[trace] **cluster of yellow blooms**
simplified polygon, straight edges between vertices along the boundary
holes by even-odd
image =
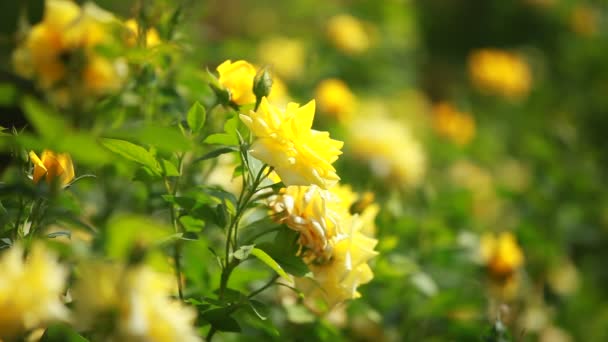
[[[34,244],[25,260],[23,246],[15,245],[3,253],[0,258],[0,316],[0,339],[5,338],[10,340],[29,330],[41,327],[49,323],[59,321],[65,321],[69,319],[69,314],[61,299],[65,286],[65,282],[67,275],[67,270],[58,263],[55,255],[45,249],[42,244]]]
[[[472,52],[469,56],[468,62],[469,74],[475,86],[482,91],[494,94],[497,94],[509,99],[517,99],[525,97],[529,93],[532,82],[532,76],[530,68],[528,64],[522,57],[517,54],[497,49],[481,49]]]
[[[73,323],[80,331],[86,331],[92,328],[100,328],[94,331],[103,331],[103,340],[128,341],[201,341],[193,326],[196,315],[194,310],[169,297],[173,294],[173,283],[172,278],[156,272],[145,266],[136,266],[128,268],[114,264],[96,263],[83,265],[79,279],[70,293],[75,305],[72,316],[62,301],[66,288],[67,271],[57,260],[56,256],[45,248],[42,243],[34,243],[25,260],[23,248],[19,245],[12,246],[0,256],[0,267],[3,271],[0,275],[0,339],[12,339],[37,328],[42,328],[51,323],[60,321]]]
[[[23,77],[35,79],[39,87],[47,91],[56,102],[62,105],[67,105],[71,99],[76,98],[75,90],[83,91],[85,95],[99,95],[118,87],[119,83],[117,64],[95,51],[97,47],[104,44],[109,38],[105,25],[112,19],[111,15],[89,3],[81,8],[76,3],[66,0],[46,0],[43,20],[31,28],[22,44],[14,53],[13,58],[16,71]]]
[[[301,278],[296,280],[297,286],[307,294],[307,300],[313,302],[321,298],[329,308],[346,300],[358,297],[357,287],[370,281],[373,275],[367,262],[378,253],[374,251],[377,240],[367,235],[374,232],[373,222],[379,208],[373,205],[362,206],[350,188],[338,185],[339,178],[332,164],[338,159],[343,143],[330,138],[328,132],[312,130],[315,108],[314,100],[303,106],[289,102],[284,110],[270,103],[267,98],[263,96],[256,110],[239,116],[255,138],[250,150],[252,155],[273,168],[286,187],[269,199],[269,206],[279,221],[300,233],[299,243],[301,247],[300,254],[311,269],[314,278]],[[247,104],[256,101],[252,90],[256,68],[244,61],[231,62],[227,61],[218,67],[220,83],[230,91],[232,101],[238,104]],[[358,214],[351,214],[351,208],[357,202]]]
[[[82,266],[80,278],[75,285],[72,294],[75,301],[75,312],[77,328],[82,331],[97,327],[97,331],[105,331],[104,340],[121,341],[178,341],[193,342],[201,340],[193,326],[197,313],[191,308],[184,305],[179,301],[169,298],[174,294],[173,287],[174,283],[170,277],[155,271],[146,266],[136,266],[126,267],[122,265],[98,262]]]
[[[472,116],[467,113],[459,111],[450,104],[445,102],[440,102],[433,107],[433,126],[439,135],[446,137],[455,143],[462,146],[466,145],[475,137],[475,122]]]

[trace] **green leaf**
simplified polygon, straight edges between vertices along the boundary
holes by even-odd
[[[202,318],[209,322],[213,327],[219,331],[232,332],[241,332],[241,328],[236,320],[230,316],[232,312],[234,312],[236,308],[233,305],[228,307],[212,309],[201,314]]]
[[[284,228],[283,226],[273,221],[271,217],[267,216],[259,220],[253,222],[239,229],[239,239],[242,244],[251,244],[256,241],[256,239],[266,234],[276,231],[276,230]]]
[[[176,176],[180,176],[180,173],[176,166],[171,162],[167,160],[163,159],[161,159],[161,163],[164,175],[169,177]]]
[[[224,126],[224,133],[213,134],[207,137],[203,142],[210,144],[217,144],[226,145],[230,146],[239,145],[239,139],[237,133],[237,129],[239,122],[238,112],[233,117],[227,120]]]
[[[111,151],[125,158],[138,163],[149,168],[152,171],[158,175],[161,175],[162,171],[157,161],[152,153],[140,146],[124,140],[104,138],[101,144]]]
[[[193,134],[198,134],[204,125],[206,120],[206,110],[197,100],[187,113],[187,120],[188,124]]]
[[[277,262],[265,252],[262,250],[254,247],[250,254],[253,255],[261,261],[271,268],[280,276],[286,280],[291,283],[292,279],[289,276]]]
[[[205,221],[195,218],[191,216],[183,216],[179,218],[179,220],[182,225],[187,232],[201,232],[205,225]]]
[[[55,324],[47,328],[40,340],[40,342],[55,342],[59,341],[72,342],[88,342],[88,340],[79,334],[66,324]]]
[[[231,147],[223,147],[218,149],[217,149],[206,154],[201,157],[194,160],[193,163],[199,162],[202,161],[209,159],[214,158],[220,155],[232,152],[237,151],[235,148]]]
[[[22,106],[25,114],[35,129],[40,135],[48,140],[54,140],[66,134],[69,130],[68,123],[59,115],[32,97],[26,97],[23,102]]]
[[[233,252],[233,256],[237,259],[240,260],[244,260],[248,258],[254,248],[254,245],[244,245],[246,246],[242,246],[237,250]]]
[[[170,153],[178,151],[188,151],[191,147],[191,142],[184,136],[180,130],[174,127],[169,127],[157,125],[146,125],[144,126],[129,127],[122,129],[109,131],[104,133],[104,136],[119,139],[132,141],[144,146],[153,146],[160,151]]]

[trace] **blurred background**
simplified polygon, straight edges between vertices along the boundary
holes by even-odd
[[[285,317],[273,317],[285,339],[422,341],[473,340],[504,341],[509,334],[514,341],[608,341],[608,196],[606,189],[608,150],[608,3],[604,1],[546,0],[454,0],[316,1],[310,0],[136,1],[99,0],[96,4],[126,19],[143,15],[150,28],[160,27],[167,14],[179,5],[181,19],[174,41],[184,52],[183,81],[192,70],[214,70],[224,59],[243,59],[272,69],[275,101],[304,103],[315,97],[317,106],[315,126],[345,141],[344,155],[337,163],[342,182],[363,193],[368,192],[381,208],[376,221],[380,255],[373,260],[374,280],[361,288],[362,297],[320,319],[303,310],[287,309]],[[290,299],[281,295],[275,299],[284,303]]]

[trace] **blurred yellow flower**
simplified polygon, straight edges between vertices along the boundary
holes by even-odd
[[[426,156],[419,141],[414,138],[406,125],[402,122],[392,118],[376,116],[366,118],[360,117],[352,120],[348,127],[348,145],[352,155],[356,158],[369,163],[372,172],[378,177],[394,183],[412,186],[420,185],[426,171]]]
[[[499,279],[508,278],[524,263],[524,255],[513,234],[509,232],[502,232],[497,236],[493,234],[489,233],[484,234],[480,240],[480,249],[479,251],[482,262],[487,266],[491,275]]]
[[[173,284],[172,278],[156,272],[146,266],[125,267],[121,265],[104,263],[91,263],[81,268],[81,274],[72,292],[75,304],[75,319],[78,329],[92,329],[103,333],[104,339],[120,341],[148,341],[155,342],[178,341],[201,341],[193,325],[196,318],[196,313],[192,308],[185,306],[178,301],[171,299]]]
[[[36,79],[40,87],[51,92],[64,92],[68,89],[81,89],[86,93],[96,95],[109,90],[115,89],[119,83],[119,76],[113,63],[97,53],[95,49],[108,38],[104,24],[112,16],[92,4],[88,4],[81,8],[75,2],[64,0],[46,0],[43,20],[31,28],[24,41],[13,53],[13,60],[17,73],[24,77]],[[79,94],[73,94],[73,98],[78,98]],[[65,98],[64,94],[57,98]],[[77,70],[76,74],[71,70]]]
[[[474,85],[482,91],[500,95],[510,99],[516,99],[524,97],[529,93],[532,83],[532,77],[530,68],[528,64],[522,57],[517,54],[497,49],[481,49],[472,52],[469,56],[468,63],[469,75],[472,80]]]
[[[282,77],[289,80],[297,78],[301,75],[304,69],[305,61],[305,48],[300,40],[283,37],[274,37],[265,40],[258,46],[258,55],[261,62],[270,66],[272,70]]]
[[[66,185],[74,179],[75,175],[72,159],[69,154],[65,153],[56,154],[55,152],[48,150],[44,150],[40,159],[35,152],[31,151],[29,153],[29,157],[33,164],[33,179],[34,183],[38,183],[40,179],[44,176],[49,185],[55,178],[59,179],[62,185]]]
[[[440,102],[433,107],[433,126],[438,134],[447,138],[461,146],[467,145],[475,136],[475,122],[473,118],[470,114],[464,112],[460,112],[450,104],[445,102]]]
[[[125,25],[128,31],[127,42],[128,45],[133,46],[137,44],[140,32],[139,33],[140,27],[135,19],[130,19],[125,22]],[[149,27],[145,34],[145,43],[146,47],[153,47],[159,45],[161,41],[158,32],[154,27]]]
[[[330,18],[327,25],[327,35],[332,44],[338,49],[345,53],[355,55],[366,51],[370,45],[370,38],[363,25],[358,19],[350,15],[342,14]]]
[[[254,103],[256,98],[253,92],[253,84],[256,73],[256,69],[249,63],[243,60],[239,60],[233,63],[229,59],[217,67],[217,70],[219,74],[219,81],[223,86],[229,90],[231,101],[239,105]]]
[[[598,21],[597,14],[597,10],[585,5],[578,5],[574,7],[571,13],[570,21],[570,25],[573,31],[580,35],[585,36],[591,36],[597,32],[597,27]]]
[[[344,122],[348,121],[354,110],[356,99],[346,83],[338,79],[327,79],[320,82],[315,91],[315,98],[317,99],[320,111],[336,117],[339,121]]]
[[[68,311],[60,300],[64,290],[67,272],[63,266],[58,263],[56,256],[39,243],[34,243],[28,255],[24,261],[24,249],[19,245],[15,245],[3,253],[0,258],[0,312],[0,337],[10,340],[27,331],[47,324],[54,321],[68,320]]]
[[[342,223],[345,230],[332,240],[332,254],[330,259],[324,262],[309,262],[308,265],[313,274],[312,278],[304,277],[296,278],[296,287],[304,293],[306,300],[310,306],[315,307],[319,298],[330,308],[349,299],[359,298],[360,294],[357,290],[358,286],[368,283],[373,277],[373,273],[367,262],[378,254],[374,249],[378,240],[366,236],[360,232],[361,222],[359,216],[351,216],[343,219]]]
[[[252,155],[267,164],[273,167],[285,185],[309,185],[313,184],[326,188],[337,183],[339,179],[335,169],[332,165],[341,153],[343,142],[331,139],[328,132],[318,131],[311,129],[314,117],[315,107],[314,99],[302,107],[295,103],[288,103],[285,111],[269,103],[264,96],[257,111],[250,111],[249,115],[240,114],[240,118],[249,129],[255,138],[251,150]]]

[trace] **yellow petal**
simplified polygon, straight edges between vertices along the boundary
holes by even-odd
[[[34,151],[30,151],[29,154],[30,159],[32,162],[34,166],[33,175],[33,179],[34,183],[38,183],[39,180],[47,173],[47,169],[43,163]]]

